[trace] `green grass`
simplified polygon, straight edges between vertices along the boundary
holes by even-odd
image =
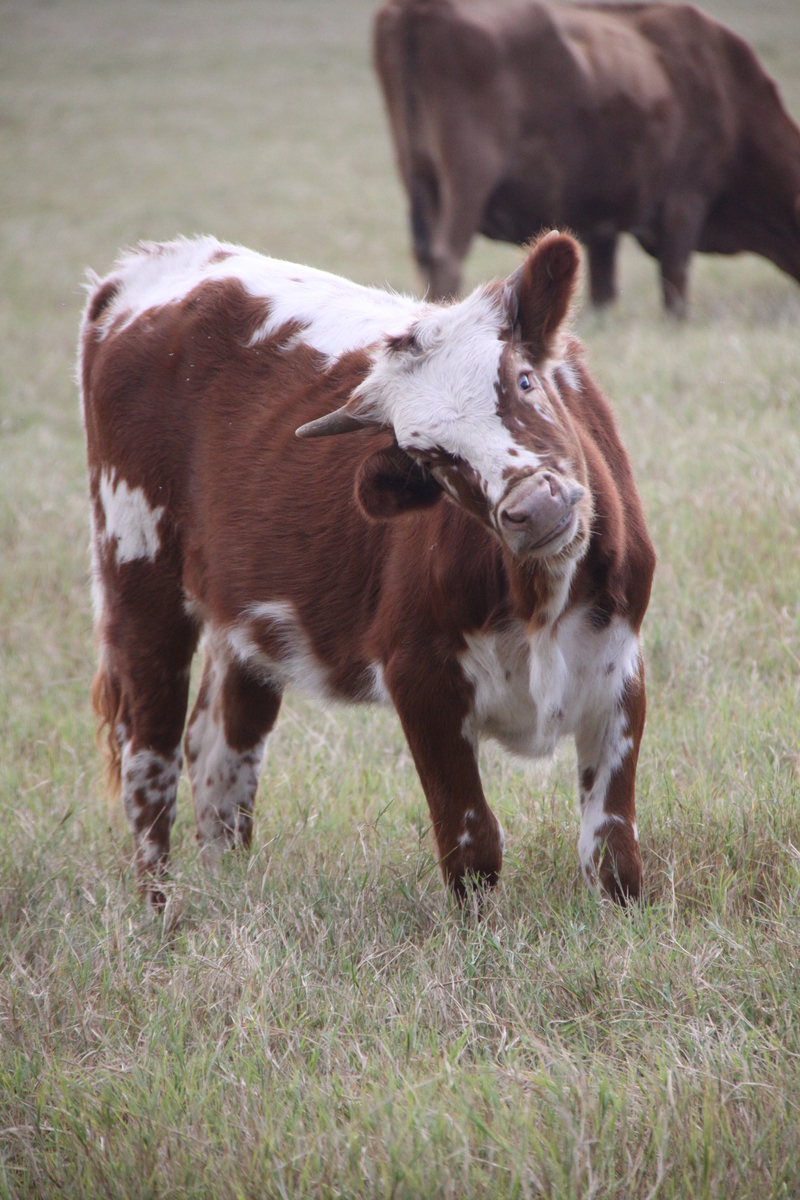
[[[692,322],[679,328],[660,315],[654,265],[631,244],[624,249],[622,299],[614,313],[578,317],[594,371],[614,401],[635,467],[660,561],[645,629],[649,714],[639,774],[639,816],[649,905],[626,915],[599,903],[579,882],[572,747],[551,766],[525,770],[488,744],[482,765],[488,794],[508,833],[504,879],[483,922],[447,901],[433,858],[425,803],[396,719],[386,713],[286,700],[259,795],[254,850],[209,870],[198,861],[187,784],[182,783],[167,914],[155,921],[138,905],[123,814],[104,799],[87,693],[93,671],[83,447],[72,368],[84,266],[106,270],[121,244],[203,230],[372,282],[415,288],[404,210],[367,49],[371,5],[364,0],[0,1],[0,1195],[18,1197],[512,1196],[792,1198],[800,1193],[800,289],[761,260],[694,260]],[[717,2],[712,9],[751,37],[800,117],[800,12],[794,0]],[[519,259],[515,249],[479,243],[468,262],[469,282],[508,271]]]

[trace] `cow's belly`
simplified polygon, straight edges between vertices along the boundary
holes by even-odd
[[[465,735],[473,739],[492,737],[509,750],[524,757],[537,758],[551,756],[560,737],[578,734],[583,728],[601,728],[620,704],[626,683],[636,672],[639,656],[639,639],[624,620],[615,619],[602,631],[591,626],[586,610],[577,610],[562,618],[555,629],[529,635],[523,622],[516,622],[502,630],[467,635],[467,649],[462,656],[462,669],[474,689],[474,704],[465,726]]]

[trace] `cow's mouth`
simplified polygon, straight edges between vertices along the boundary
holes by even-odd
[[[576,512],[569,512],[556,527],[538,541],[532,544],[527,548],[529,552],[538,551],[543,549],[561,537],[561,536],[575,520],[576,528],[578,520]]]

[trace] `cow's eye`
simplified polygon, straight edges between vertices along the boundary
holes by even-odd
[[[530,389],[532,385],[529,376],[526,374],[522,374],[519,379],[519,386],[521,390],[526,391]]]

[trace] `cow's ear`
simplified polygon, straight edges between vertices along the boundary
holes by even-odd
[[[551,355],[558,332],[567,314],[577,282],[580,263],[580,251],[577,243],[571,236],[552,231],[542,236],[534,245],[525,262],[506,280],[506,293],[512,325],[529,352],[534,363],[540,362]]]
[[[442,488],[433,477],[423,471],[422,467],[398,446],[394,446],[376,452],[361,464],[356,477],[355,492],[358,503],[366,515],[375,520],[387,520],[410,511],[430,507],[438,501],[442,494]]]

